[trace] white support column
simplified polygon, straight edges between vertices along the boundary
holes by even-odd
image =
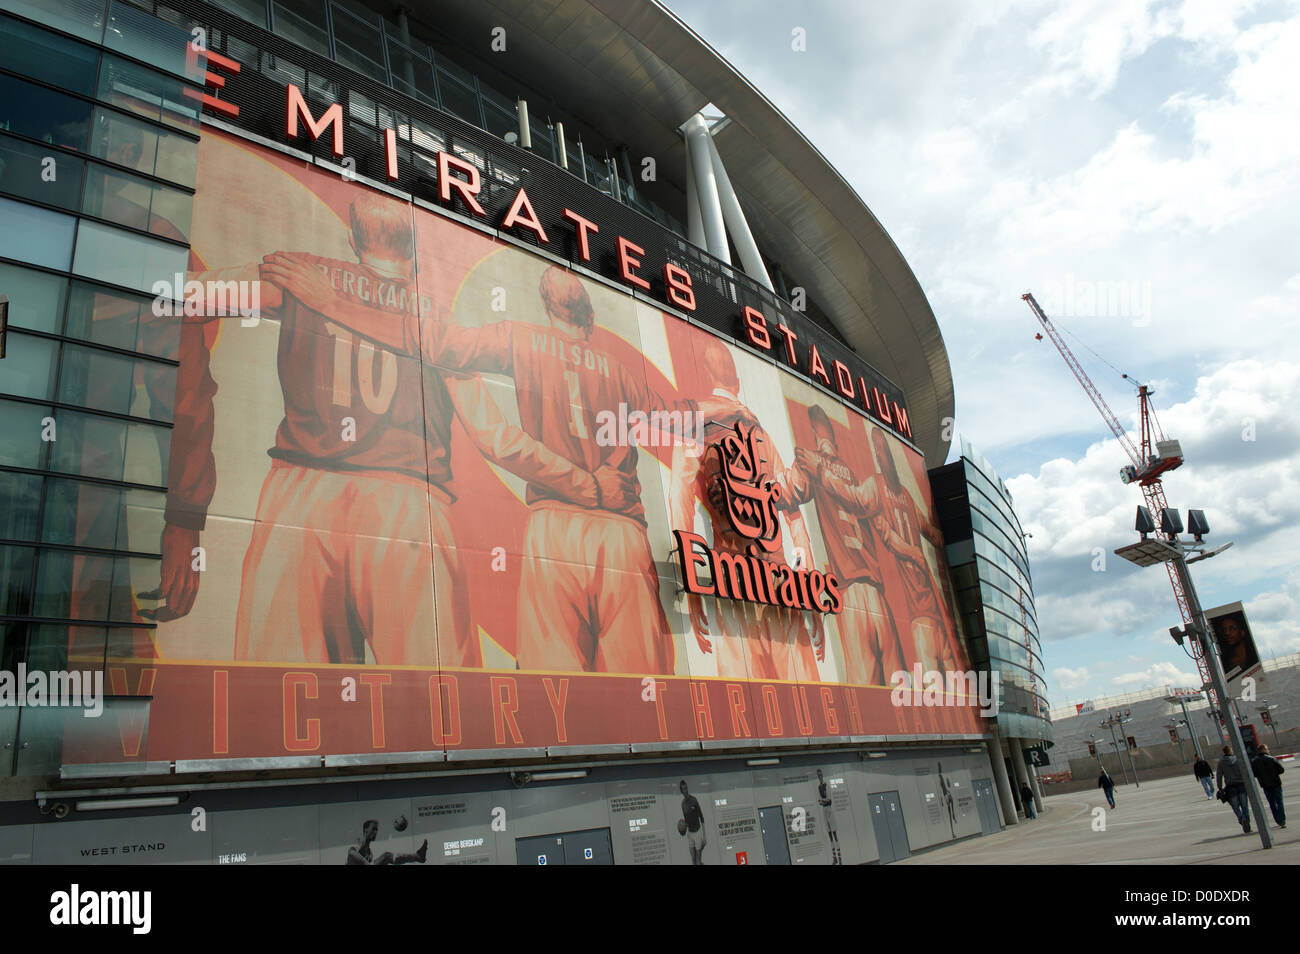
[[[707,250],[707,244],[696,189],[694,173],[690,165],[688,143],[688,166],[686,178],[687,216],[687,228],[689,241],[698,247]]]
[[[711,135],[706,139],[717,185],[723,216],[729,234],[736,247],[746,273],[770,291],[774,290],[773,286],[737,197],[728,177]]]
[[[719,193],[711,153],[711,138],[703,117],[697,113],[683,125],[690,169],[695,181],[695,191],[705,238],[705,247],[711,254],[727,263],[731,262]]]

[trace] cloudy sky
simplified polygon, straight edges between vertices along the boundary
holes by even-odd
[[[1195,665],[1167,636],[1180,619],[1165,572],[1138,569],[1113,556],[1113,549],[1137,538],[1130,527],[1141,492],[1117,480],[1125,455],[1048,340],[1035,341],[1036,322],[1019,295],[1030,289],[1058,323],[1123,424],[1135,425],[1137,401],[1131,386],[1078,342],[1154,389],[1165,434],[1181,441],[1187,464],[1164,481],[1171,506],[1205,508],[1215,543],[1235,541],[1234,549],[1192,568],[1204,606],[1243,600],[1263,656],[1300,651],[1300,320],[1300,238],[1300,82],[1300,3],[1229,0],[1021,2],[1017,0],[787,3],[775,0],[665,0],[674,11],[763,91],[847,178],[898,244],[925,289],[944,334],[955,379],[958,427],[1007,479],[1027,531],[1052,705],[1160,684],[1195,685]],[[807,49],[795,51],[794,30],[802,29]]]

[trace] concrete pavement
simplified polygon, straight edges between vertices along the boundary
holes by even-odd
[[[1115,787],[1116,809],[1110,809],[1100,789],[1046,797],[1044,814],[993,835],[972,838],[957,844],[911,856],[898,864],[926,865],[945,864],[1213,865],[1300,864],[1300,777],[1288,789],[1289,775],[1283,777],[1288,829],[1278,829],[1269,818],[1274,847],[1263,851],[1253,818],[1251,835],[1244,835],[1229,805],[1206,798],[1202,787],[1189,775],[1181,777]],[[1104,821],[1105,830],[1094,830],[1094,821]]]

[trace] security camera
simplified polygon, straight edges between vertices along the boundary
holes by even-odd
[[[511,772],[510,777],[513,787],[521,789],[531,782],[532,778],[531,773],[523,772]]]
[[[54,804],[51,809],[51,812],[56,819],[64,819],[69,813],[70,809],[68,804],[60,802]]]

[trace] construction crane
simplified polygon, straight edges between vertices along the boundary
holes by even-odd
[[[1024,293],[1023,297],[1046,333],[1127,454],[1131,462],[1120,469],[1120,478],[1125,484],[1137,483],[1142,489],[1148,507],[1158,520],[1161,512],[1168,508],[1161,479],[1164,474],[1183,465],[1180,442],[1166,439],[1151,406],[1151,390],[1148,385],[1138,385],[1140,440],[1136,446],[1059,332],[1030,293]],[[1173,563],[1165,563],[1166,568],[1184,624],[1194,624],[1188,600]],[[1220,713],[1226,712],[1220,700],[1215,700],[1208,666],[1198,641],[1191,641],[1202,685],[1209,694],[1212,706]]]

